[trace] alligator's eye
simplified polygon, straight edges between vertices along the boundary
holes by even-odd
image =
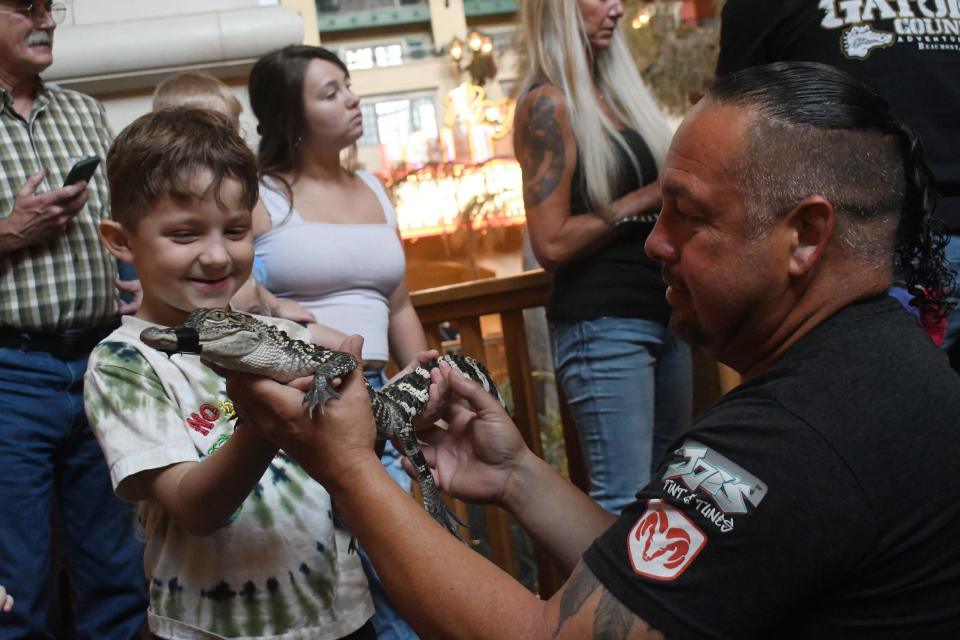
[[[213,309],[210,313],[208,317],[211,320],[218,321],[222,321],[226,319],[226,315],[223,310],[217,309]]]

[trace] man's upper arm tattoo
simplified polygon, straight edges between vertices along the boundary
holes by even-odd
[[[627,638],[635,617],[633,613],[621,604],[618,599],[605,589],[601,589],[600,601],[596,610],[594,618],[594,630],[593,637],[597,640],[622,640]]]
[[[557,106],[551,96],[539,95],[534,100],[518,139],[518,158],[523,172],[524,200],[526,207],[534,207],[545,201],[555,190],[559,183],[565,167],[564,146],[556,113]]]
[[[595,591],[599,586],[599,582],[592,572],[581,564],[575,570],[567,583],[561,598],[558,625],[553,635],[556,638],[566,621],[575,615],[580,609],[584,603]]]

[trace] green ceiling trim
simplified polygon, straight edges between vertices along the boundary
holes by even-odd
[[[318,0],[318,29],[320,33],[418,23],[431,22],[430,10],[427,4],[355,11],[324,12],[324,0]]]
[[[465,13],[466,17],[472,17],[516,12],[518,8],[516,0],[463,0]]]

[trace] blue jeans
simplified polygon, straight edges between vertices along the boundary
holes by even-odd
[[[12,612],[0,615],[0,639],[43,638],[48,606],[47,578],[51,570],[51,504],[55,495],[63,507],[65,558],[74,581],[77,638],[83,639],[131,639],[145,621],[148,598],[143,567],[143,545],[135,535],[135,509],[114,495],[103,455],[86,419],[83,407],[83,378],[87,357],[63,361],[43,352],[30,352],[0,347],[0,468],[4,469],[0,485],[0,582],[16,600]]]
[[[947,349],[956,346],[960,337],[960,307],[951,312],[948,317],[948,321],[945,339],[942,348]],[[950,239],[945,252],[948,260],[955,270],[960,274],[960,234],[951,234]]]
[[[363,568],[367,577],[371,595],[375,606],[375,613],[372,621],[379,640],[418,640],[419,636],[415,632],[395,608],[366,553],[361,546],[359,551]],[[401,467],[402,454],[388,441],[380,459],[390,475],[408,493],[411,487],[411,479]],[[377,390],[383,387],[386,381],[382,371],[365,372],[365,376],[372,387]]]
[[[670,444],[689,426],[692,410],[691,358],[688,348],[662,324],[648,320],[629,318],[602,317],[591,321],[569,322],[552,321],[550,326],[556,372],[572,413],[590,473],[591,495],[606,511],[616,514],[633,501],[636,493],[648,483],[653,466],[661,460]]]

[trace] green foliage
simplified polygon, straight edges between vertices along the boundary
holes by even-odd
[[[538,413],[538,419],[544,458],[549,463],[560,473],[565,477],[569,477],[563,429],[559,408],[554,404],[547,403],[542,413]],[[499,381],[498,385],[504,398],[507,411],[512,416],[514,412],[512,393],[512,388],[509,378]],[[532,371],[531,376],[535,385],[556,385],[553,372],[541,371]]]
[[[569,473],[562,422],[559,409],[554,403],[546,403],[543,412],[538,415],[544,459],[554,467],[563,476],[569,478]],[[554,372],[535,371],[531,374],[535,384],[556,386]]]
[[[640,0],[628,0],[625,4],[626,14],[623,27],[628,45],[644,80],[665,113],[675,116],[683,116],[691,105],[691,95],[702,92],[713,77],[718,55],[720,26],[718,18],[705,20],[699,25],[687,25],[678,20],[677,2],[662,0],[647,3]],[[642,28],[634,29],[630,23],[642,10],[650,13],[650,22]],[[718,15],[724,0],[714,0]]]

